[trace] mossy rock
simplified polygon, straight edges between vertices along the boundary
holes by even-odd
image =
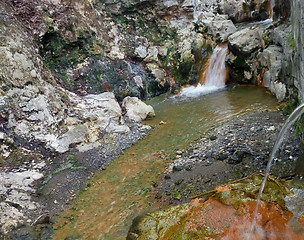
[[[169,208],[165,210],[150,213],[135,219],[128,235],[127,239],[131,240],[162,239],[170,239],[175,240],[180,239],[184,240],[197,239],[205,239],[209,238],[216,239],[221,239],[221,234],[230,227],[236,216],[241,216],[245,214],[243,211],[249,206],[254,206],[263,178],[262,174],[255,174],[250,177],[219,187],[214,190],[207,193],[210,197],[207,201],[197,198],[188,203],[183,204]],[[280,207],[281,215],[285,213],[284,198],[288,193],[288,189],[281,183],[270,177],[267,182],[261,198],[263,205],[267,209],[274,204]],[[276,212],[279,207],[275,207]]]

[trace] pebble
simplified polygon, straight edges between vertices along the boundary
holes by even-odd
[[[269,131],[275,131],[276,130],[275,126],[272,126],[267,129]]]

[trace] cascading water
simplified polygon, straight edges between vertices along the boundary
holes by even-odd
[[[228,75],[227,70],[225,66],[225,60],[228,50],[228,46],[227,42],[219,45],[214,49],[213,53],[207,62],[200,80],[200,83],[196,86],[192,86],[182,89],[181,96],[194,97],[199,95],[206,94],[216,91],[225,87],[225,83]]]
[[[260,26],[262,28],[266,28],[269,24],[273,22],[273,11],[275,3],[274,0],[269,0],[268,7],[269,14],[269,18],[265,20],[255,23],[256,24]]]
[[[269,3],[269,9],[268,10],[270,14],[270,19],[273,20],[273,11],[275,3],[275,1],[274,0],[270,0]]]
[[[253,237],[255,231],[257,218],[258,214],[258,210],[260,202],[261,196],[263,192],[267,179],[269,175],[273,159],[274,159],[276,153],[280,147],[283,141],[284,137],[286,133],[296,121],[304,112],[304,103],[303,103],[295,109],[285,122],[280,132],[277,137],[276,141],[270,156],[267,166],[264,179],[261,186],[258,197],[257,202],[257,203],[251,227],[250,234],[247,239],[252,239],[252,235]]]

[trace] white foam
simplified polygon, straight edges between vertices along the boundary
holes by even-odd
[[[180,96],[189,97],[197,97],[201,95],[204,95],[212,93],[220,90],[226,87],[224,86],[219,86],[221,87],[215,86],[207,86],[199,84],[198,85],[197,87],[191,86],[183,89],[180,95]]]

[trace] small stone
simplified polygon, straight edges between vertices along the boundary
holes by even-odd
[[[4,140],[5,138],[5,133],[1,132],[0,133],[0,140]]]
[[[213,141],[217,139],[217,136],[210,136],[210,140]]]
[[[173,172],[175,172],[180,171],[184,169],[184,166],[180,165],[176,165],[178,166],[173,166]]]
[[[267,129],[269,131],[275,131],[276,130],[275,126],[272,126]]]
[[[31,77],[36,78],[37,76],[37,74],[35,70],[31,70],[30,75],[31,73]]]
[[[164,178],[168,180],[169,179],[171,179],[171,176],[169,175],[165,175]]]
[[[33,225],[41,224],[45,224],[50,222],[50,217],[48,215],[44,214],[40,216],[34,221]]]
[[[184,180],[185,179],[180,179],[176,181],[175,184],[176,185],[180,185]]]
[[[177,155],[182,155],[182,151],[179,150],[177,151],[176,152]]]
[[[219,154],[218,156],[218,160],[222,161],[228,158],[228,154],[226,154],[222,153],[224,154]]]

